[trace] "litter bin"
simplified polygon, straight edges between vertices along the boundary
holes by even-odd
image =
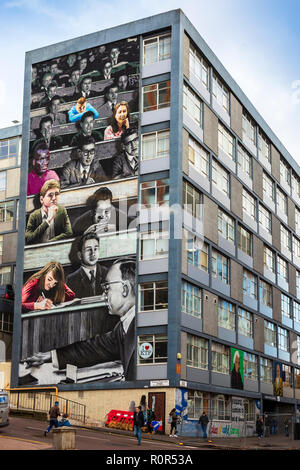
[[[68,427],[60,427],[53,429],[53,445],[54,449],[59,450],[75,450],[76,446],[76,431],[74,428]]]

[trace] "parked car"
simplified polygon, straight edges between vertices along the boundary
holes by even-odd
[[[10,300],[14,300],[14,291],[12,285],[8,284],[2,284],[4,285],[0,285],[0,298],[4,298]]]

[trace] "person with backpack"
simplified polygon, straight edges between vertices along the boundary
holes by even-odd
[[[203,438],[207,439],[207,428],[209,420],[207,415],[206,414],[204,410],[198,421],[201,427],[203,435]]]
[[[174,407],[169,414],[169,418],[168,421],[171,425],[169,438],[170,437],[179,437],[177,435],[177,427],[178,417],[176,413],[176,409]],[[173,429],[174,431],[174,436],[173,435]]]
[[[56,429],[58,426],[58,416],[60,416],[59,402],[57,400],[52,408],[51,406],[50,412],[49,410],[50,420],[49,425],[47,429],[44,433],[45,437],[50,432],[53,426],[55,426]]]

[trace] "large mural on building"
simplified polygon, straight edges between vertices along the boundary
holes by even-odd
[[[139,126],[139,71],[140,55],[138,38],[134,37],[32,65],[29,160],[27,183],[26,218],[22,304],[22,347],[19,371],[19,385],[65,383],[81,383],[92,381],[121,381],[134,379],[133,363],[135,347],[135,284],[136,222]]]

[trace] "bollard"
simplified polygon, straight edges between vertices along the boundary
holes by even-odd
[[[57,428],[53,429],[53,445],[54,449],[59,450],[75,450],[75,443],[76,431],[74,428],[68,427],[59,427],[61,428]]]

